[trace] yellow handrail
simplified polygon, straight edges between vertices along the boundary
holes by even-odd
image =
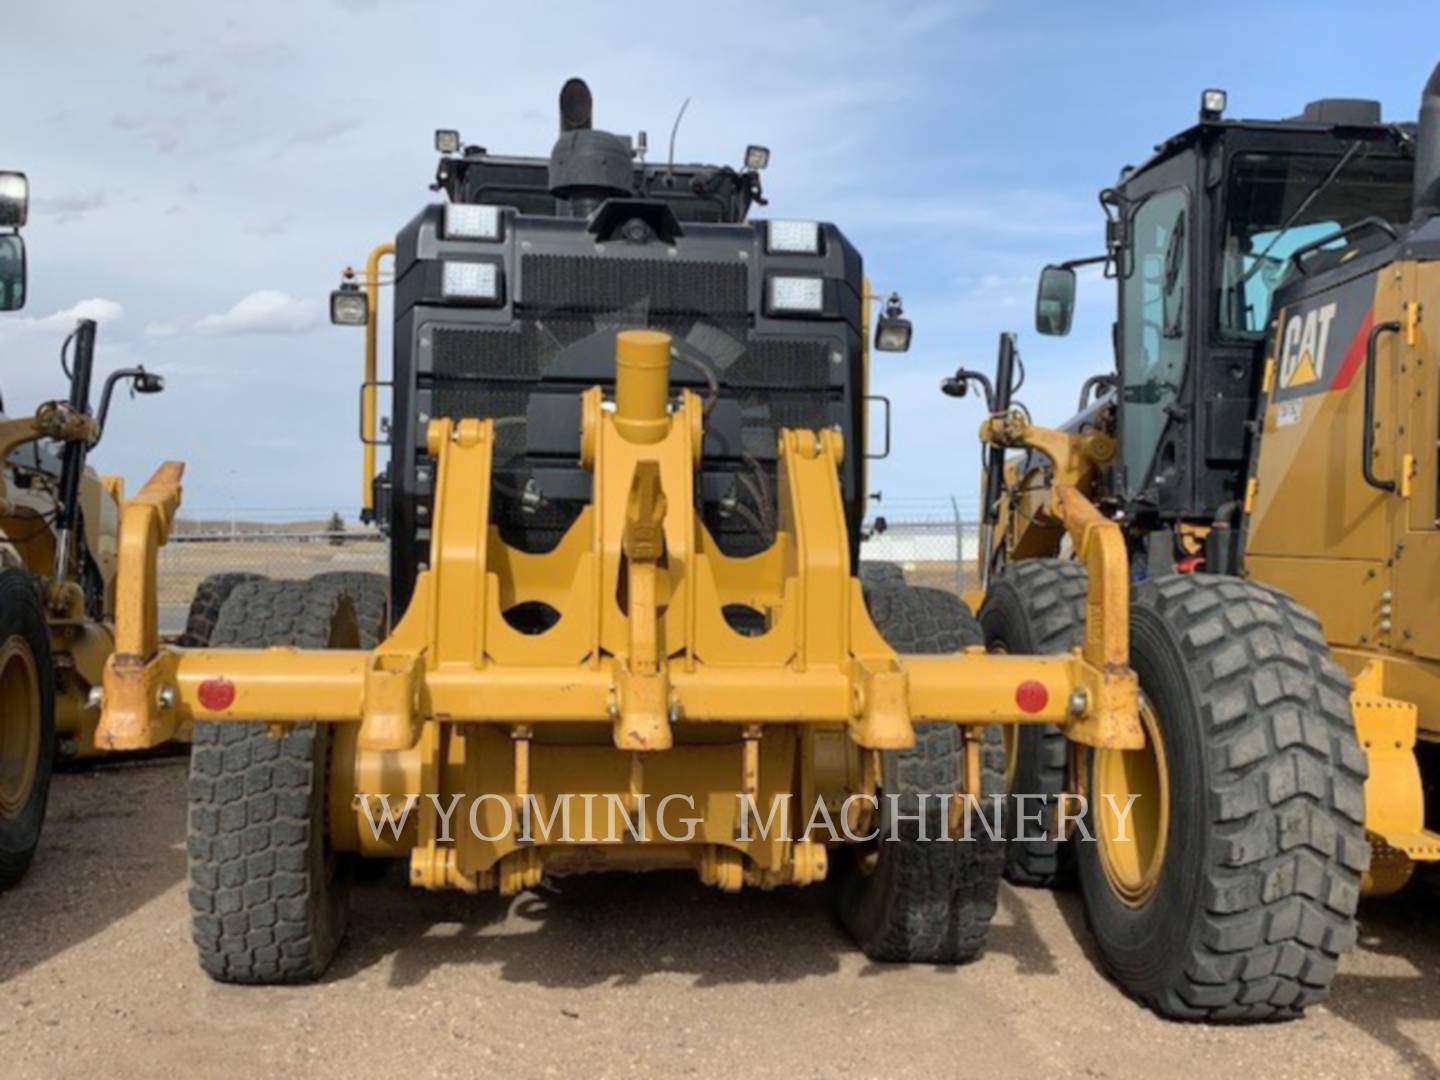
[[[364,437],[362,465],[362,508],[368,512],[374,512],[373,478],[376,470],[376,445],[377,405],[376,399],[378,366],[379,265],[382,258],[396,254],[394,242],[385,242],[374,247],[367,258],[365,277],[368,313],[366,326],[364,382],[362,389],[362,411],[361,424]]]

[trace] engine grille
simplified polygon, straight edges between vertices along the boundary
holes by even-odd
[[[525,309],[561,309],[573,312],[602,313],[644,305],[653,313],[746,317],[748,313],[748,278],[746,266],[736,263],[607,258],[595,256],[527,255],[522,258],[519,303]]]

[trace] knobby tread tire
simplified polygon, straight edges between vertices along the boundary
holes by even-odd
[[[57,743],[55,724],[55,677],[46,617],[37,582],[23,568],[0,569],[0,646],[15,636],[23,640],[33,660],[38,683],[34,688],[39,694],[39,731],[31,730],[30,735],[38,741],[38,752],[32,781],[22,804],[9,816],[0,816],[0,892],[17,884],[29,868],[39,843],[45,817]]]
[[[263,575],[245,572],[231,572],[211,575],[201,581],[193,595],[187,618],[186,629],[180,640],[182,646],[192,648],[204,648],[209,646],[220,611],[224,603],[236,586],[247,582],[264,580]]]
[[[938,799],[925,799],[924,841],[919,821],[901,821],[898,841],[881,841],[874,867],[867,874],[856,860],[847,866],[839,888],[841,918],[869,958],[879,961],[956,964],[973,959],[981,950],[995,912],[1004,852],[977,824],[970,841],[942,841],[945,809]],[[978,622],[959,598],[942,590],[892,587],[872,590],[868,597],[872,620],[887,642],[900,653],[945,654],[983,642]],[[901,813],[914,818],[922,804],[920,797],[964,792],[964,742],[961,729],[953,724],[917,724],[917,745],[911,749],[882,755],[882,789],[897,795]],[[982,746],[982,795],[994,793],[1003,781],[1003,753],[997,728],[986,729]]]
[[[858,575],[864,588],[903,587],[907,584],[902,566],[891,562],[878,560],[861,560],[858,565]]]
[[[1370,852],[1364,828],[1363,787],[1367,769],[1350,714],[1348,678],[1333,659],[1317,618],[1277,589],[1244,580],[1204,575],[1176,575],[1149,580],[1134,590],[1131,660],[1161,725],[1172,786],[1169,842],[1158,893],[1139,910],[1121,905],[1108,885],[1093,844],[1080,844],[1079,871],[1089,919],[1107,966],[1124,989],[1162,1015],[1175,1019],[1236,1022],[1289,1019],[1326,997],[1340,959],[1356,940],[1355,911]]]
[[[188,863],[193,936],[202,968],[216,981],[245,984],[278,984],[310,981],[324,974],[344,934],[348,899],[347,865],[329,851],[327,840],[329,725],[297,724],[284,738],[273,737],[264,724],[228,721],[195,723],[189,783]],[[238,584],[222,609],[210,642],[214,648],[290,645],[302,648],[355,647],[357,635],[352,604],[336,590],[296,581],[257,581]]]
[[[1026,560],[1008,565],[990,586],[979,615],[988,646],[1021,655],[1053,655],[1067,653],[1083,645],[1087,578],[1084,566],[1072,561],[1046,558]],[[1036,887],[1061,887],[1073,882],[1073,851],[1057,833],[1059,800],[1068,787],[1069,743],[1059,728],[1052,725],[1022,725],[1016,729],[1013,742],[1016,760],[1009,794],[1044,797],[1042,821],[1046,824],[1046,839],[1015,839],[1015,822],[1007,823],[1006,878],[1014,884]],[[1007,809],[1015,804],[1007,798]]]
[[[311,582],[324,587],[334,587],[350,596],[355,608],[361,648],[369,650],[377,647],[387,634],[388,626],[389,592],[388,580],[385,575],[362,571],[326,571],[311,577]]]

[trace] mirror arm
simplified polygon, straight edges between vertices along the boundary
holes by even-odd
[[[95,439],[88,447],[93,450],[103,436],[115,386],[122,380],[138,381],[150,375],[143,367],[131,367],[114,371],[107,378],[104,384],[97,414],[97,434]]]

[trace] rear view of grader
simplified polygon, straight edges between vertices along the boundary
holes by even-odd
[[[722,890],[832,881],[843,921],[873,959],[960,962],[980,950],[1005,857],[958,795],[984,796],[1003,785],[999,732],[1047,725],[1067,742],[1091,809],[1081,824],[1096,835],[1090,915],[1107,961],[1123,986],[1168,1016],[1246,1019],[1295,1015],[1323,996],[1348,943],[1365,848],[1359,826],[1359,758],[1338,675],[1307,615],[1248,583],[1147,585],[1132,613],[1124,538],[1073,483],[1057,484],[1044,503],[1084,568],[1064,596],[1079,601],[1066,649],[1049,656],[1047,583],[992,597],[988,617],[1024,629],[987,654],[979,622],[955,597],[894,582],[863,585],[856,572],[866,487],[871,298],[858,253],[834,225],[749,218],[769,151],[750,147],[744,168],[645,163],[641,143],[592,128],[589,89],[574,79],[561,94],[561,134],[549,159],[499,157],[438,131],[440,204],[426,207],[332,296],[332,319],[366,327],[361,438],[377,439],[378,265],[393,253],[395,310],[389,468],[366,479],[366,511],[390,536],[389,620],[378,643],[363,641],[351,582],[241,582],[227,596],[204,649],[162,643],[156,626],[155,563],[180,496],[175,471],[162,470],[126,509],[121,531],[115,650],[105,668],[99,743],[117,749],[149,747],[194,724],[188,844],[194,937],[203,968],[220,981],[265,984],[317,978],[346,931],[347,879],[360,859],[404,859],[418,888],[514,893],[553,873],[688,867]],[[1127,828],[1135,803],[1161,802],[1176,823],[1165,877],[1146,875],[1152,847],[1169,836]],[[1069,436],[996,417],[986,428],[992,445],[1056,453]],[[1170,773],[1136,773],[1133,754],[1163,740],[1181,756]],[[876,346],[904,348],[910,328],[889,307],[876,325]],[[574,795],[620,810],[622,820],[573,822]],[[1291,736],[1278,744],[1254,734],[1262,723]]]
[[[52,769],[57,757],[84,757],[97,753],[93,736],[99,717],[91,699],[101,686],[104,663],[112,648],[118,525],[124,485],[118,477],[100,477],[87,464],[87,456],[102,437],[114,389],[128,383],[136,392],[153,393],[163,388],[159,377],[140,368],[119,369],[106,377],[98,412],[90,410],[96,324],[81,319],[62,349],[62,364],[69,382],[68,398],[44,403],[30,417],[8,418],[0,404],[0,890],[16,883],[28,867],[40,838]],[[12,230],[0,235],[0,310],[17,310],[24,305],[26,281],[25,247],[18,231],[26,221],[29,188],[23,173],[0,173],[0,227]]]

